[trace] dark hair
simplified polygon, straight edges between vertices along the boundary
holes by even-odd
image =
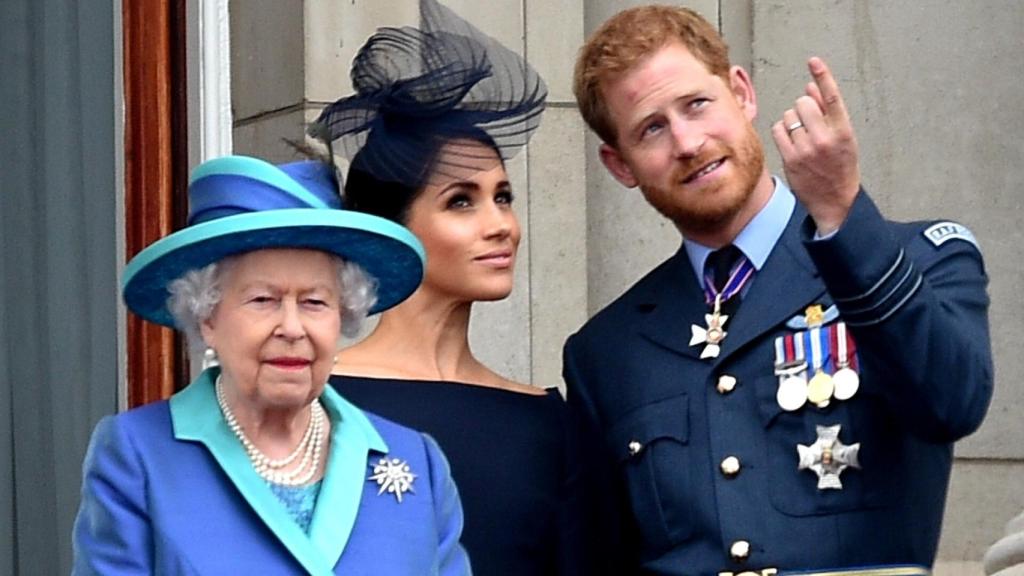
[[[369,172],[359,168],[353,163],[348,172],[344,188],[344,204],[346,209],[362,212],[382,217],[401,224],[406,222],[409,208],[422,189],[394,181],[378,179]]]
[[[504,166],[501,150],[490,136],[482,129],[474,128],[457,134],[422,136],[421,142],[429,142],[428,146],[417,146],[415,156],[412,161],[417,177],[406,183],[407,178],[389,178],[377,175],[368,167],[376,164],[367,161],[368,156],[373,154],[377,147],[373,145],[373,131],[367,142],[353,158],[344,185],[344,208],[371,214],[402,224],[406,223],[410,206],[418,197],[433,176],[444,171],[444,167],[438,163],[439,154],[444,145],[454,140],[466,139],[479,143],[495,151]],[[472,166],[477,159],[470,155],[460,155],[453,165],[461,167]],[[405,163],[411,162],[407,155]]]

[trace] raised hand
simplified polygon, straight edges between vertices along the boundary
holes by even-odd
[[[817,57],[811,57],[807,63],[813,81],[806,85],[806,95],[799,97],[795,102],[772,127],[772,134],[781,156],[788,184],[807,209],[817,227],[819,234],[829,234],[842,225],[858,192],[860,181],[858,147],[850,119],[835,79],[824,61]]]

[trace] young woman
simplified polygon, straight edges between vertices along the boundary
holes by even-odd
[[[333,103],[319,119],[314,131],[350,159],[344,194],[347,207],[391,219],[408,227],[424,245],[428,261],[422,285],[407,301],[383,314],[375,330],[365,340],[342,352],[329,383],[359,406],[434,436],[447,454],[466,514],[463,540],[476,573],[486,576],[598,573],[585,567],[581,464],[567,408],[555,388],[541,388],[509,380],[481,363],[469,348],[468,329],[473,303],[503,299],[510,294],[521,232],[504,160],[523,144],[537,124],[547,91],[538,75],[518,57],[431,0],[421,2],[423,29],[380,29],[361,50],[352,67],[357,94]],[[401,67],[404,55],[438,55],[437,59],[412,57],[408,68]]]

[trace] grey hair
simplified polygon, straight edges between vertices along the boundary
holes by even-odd
[[[170,295],[167,301],[167,307],[173,318],[177,327],[185,333],[190,349],[197,353],[206,347],[200,329],[201,324],[210,318],[222,297],[220,282],[223,271],[229,266],[233,258],[229,257],[221,261],[210,264],[202,268],[189,270],[185,274],[169,283],[167,288]],[[331,254],[331,259],[335,266],[338,283],[341,289],[340,298],[340,308],[342,335],[352,338],[358,334],[369,311],[377,301],[377,281],[359,265]]]

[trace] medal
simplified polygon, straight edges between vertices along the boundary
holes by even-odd
[[[724,329],[724,325],[729,317],[721,314],[721,295],[716,295],[712,313],[705,315],[706,328],[696,325],[691,325],[691,338],[688,346],[706,345],[700,355],[700,359],[715,358],[720,354],[720,344],[727,334]]]
[[[799,461],[798,470],[808,469],[816,473],[818,477],[817,490],[833,489],[842,490],[840,475],[847,467],[860,468],[858,456],[859,454],[860,442],[848,446],[839,441],[838,436],[842,426],[837,424],[832,426],[816,426],[817,438],[815,442],[808,446],[797,444]]]
[[[859,376],[851,369],[847,367],[842,367],[833,376],[834,392],[833,392],[835,399],[843,401],[848,400],[855,395],[859,387]]]
[[[808,387],[805,379],[802,374],[781,377],[776,397],[779,405],[783,410],[790,412],[798,410],[805,404],[808,399]]]
[[[728,334],[723,327],[730,316],[721,314],[721,303],[730,299],[740,293],[747,282],[752,278],[755,268],[749,260],[739,252],[740,258],[731,270],[728,278],[720,289],[716,285],[712,274],[704,274],[704,292],[706,304],[712,305],[712,313],[705,315],[706,328],[695,324],[691,325],[691,333],[690,346],[705,345],[700,355],[700,359],[717,358],[721,351],[720,344]]]
[[[859,377],[856,371],[849,367],[850,351],[852,342],[849,338],[846,328],[845,323],[841,322],[835,326],[836,342],[836,363],[837,369],[833,375],[834,391],[835,398],[842,401],[848,400],[854,396],[859,388]]]
[[[818,371],[807,384],[807,399],[816,405],[820,408],[824,408],[828,406],[834,390],[833,378],[823,371]]]
[[[776,360],[775,365],[775,373],[779,378],[779,384],[776,396],[778,405],[785,411],[792,412],[801,408],[807,402],[807,383],[805,374],[807,366],[805,358],[802,338],[791,335],[776,338],[775,343]]]
[[[809,340],[809,356],[813,374],[807,386],[807,392],[808,400],[821,408],[827,407],[832,396],[834,388],[831,376],[824,369],[827,353],[827,347],[823,349],[822,344],[822,331],[820,325],[815,325],[806,333]],[[808,309],[808,323],[810,324],[811,309]],[[820,310],[820,306],[810,308],[816,308]]]

